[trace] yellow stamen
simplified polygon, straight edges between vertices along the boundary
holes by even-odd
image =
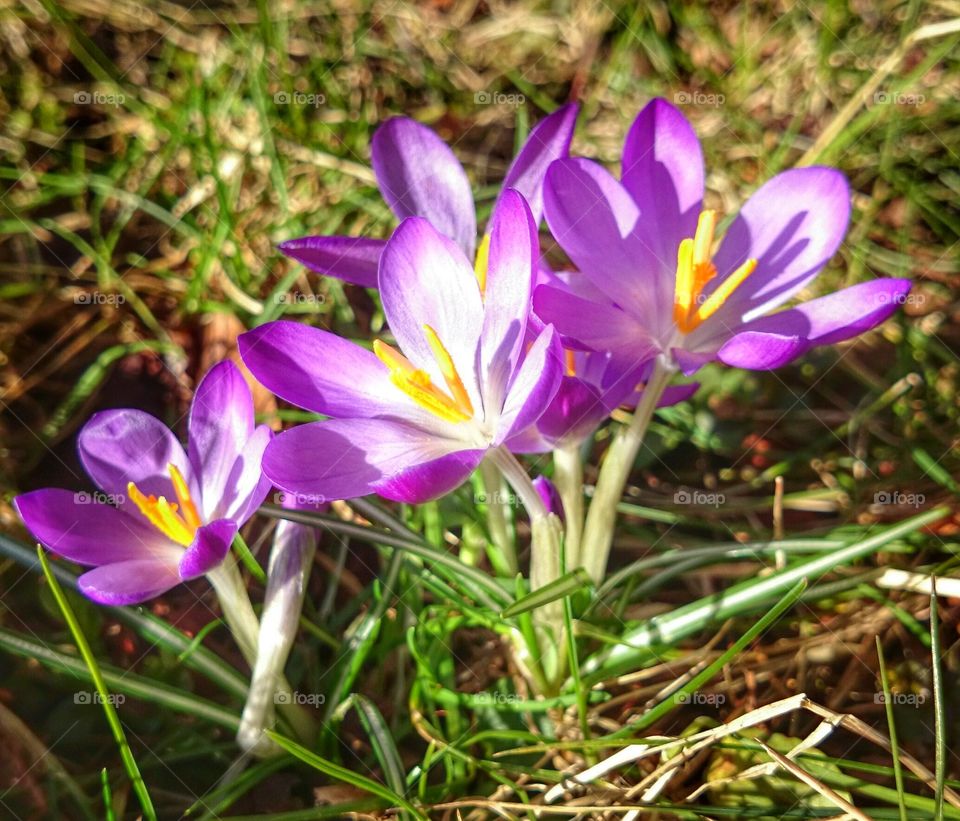
[[[714,314],[755,269],[757,260],[748,260],[724,280],[708,298],[703,298],[703,290],[718,274],[711,257],[717,220],[716,211],[708,209],[701,212],[694,237],[685,239],[680,242],[675,280],[674,321],[683,334],[689,333]]]
[[[576,377],[576,363],[574,351],[567,349],[565,351],[566,371],[566,375],[570,377]]]
[[[375,340],[373,344],[374,354],[389,368],[391,381],[416,402],[439,417],[448,421],[457,422],[467,421],[473,414],[471,405],[469,414],[459,407],[454,401],[435,386],[427,373],[414,367],[400,352],[380,340]]]
[[[472,418],[474,412],[472,403],[450,354],[444,346],[433,328],[429,325],[424,325],[425,336],[449,390],[458,408]]]
[[[175,491],[181,513],[188,527],[195,531],[201,526],[201,520],[190,494],[188,486],[181,473],[175,465],[170,462],[168,469]]]
[[[489,260],[490,238],[490,234],[486,234],[482,239],[476,253],[475,262],[475,274],[478,282],[481,295],[485,295],[487,277]]]
[[[713,293],[699,306],[689,322],[691,329],[696,327],[715,313],[741,284],[746,278],[752,274],[757,265],[757,259],[748,259],[730,275],[721,282]]]
[[[146,496],[139,490],[133,482],[129,482],[127,488],[129,497],[148,521],[172,540],[185,547],[189,546],[192,542],[194,533],[177,513],[177,505],[169,503],[162,495],[159,499],[155,495]]]
[[[695,243],[690,239],[684,239],[680,244],[678,250],[678,257],[675,281],[674,312],[674,321],[683,331],[694,297],[693,247]]]

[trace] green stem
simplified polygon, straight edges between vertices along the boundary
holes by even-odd
[[[585,527],[580,549],[581,562],[597,585],[602,584],[615,531],[617,506],[622,497],[639,449],[658,402],[673,374],[673,370],[658,358],[640,401],[629,424],[619,430],[609,447],[602,462],[595,490],[587,513]]]
[[[480,468],[486,499],[488,526],[492,542],[497,550],[508,575],[515,576],[518,571],[518,565],[515,542],[510,532],[506,514],[506,508],[501,494],[503,482],[502,476],[495,463],[486,457],[481,464]]]
[[[580,546],[584,522],[583,467],[579,447],[574,445],[565,445],[553,451],[554,469],[553,478],[563,504],[565,523],[565,531],[564,546],[567,572],[581,566]]]

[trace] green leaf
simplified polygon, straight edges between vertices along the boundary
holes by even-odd
[[[588,573],[584,568],[577,568],[531,593],[519,599],[501,612],[501,617],[506,619],[515,617],[520,614],[532,611],[545,605],[564,598],[585,589],[592,588],[592,583]]]

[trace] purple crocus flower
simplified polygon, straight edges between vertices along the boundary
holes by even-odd
[[[373,352],[326,331],[287,321],[270,322],[239,337],[244,362],[264,385],[286,401],[334,418],[295,427],[281,434],[265,451],[264,472],[284,490],[333,498],[350,498],[373,493],[404,502],[419,502],[438,497],[461,484],[489,451],[536,422],[555,392],[562,372],[562,353],[552,327],[546,326],[524,352],[536,242],[535,228],[529,209],[517,191],[506,191],[491,220],[489,257],[482,285],[461,248],[422,218],[410,217],[401,224],[382,252],[378,284],[386,317],[400,350],[376,340]]]
[[[84,468],[104,496],[99,499],[52,487],[17,496],[15,504],[25,525],[38,540],[61,557],[96,568],[79,577],[79,587],[91,600],[110,605],[135,604],[159,595],[182,581],[199,577],[222,563],[239,528],[257,509],[271,487],[259,468],[262,454],[273,433],[265,426],[255,427],[252,395],[237,367],[227,360],[210,369],[196,390],[189,414],[189,448],[186,452],[172,432],[155,417],[135,409],[108,410],[95,414],[80,431],[78,449]]]
[[[426,218],[439,232],[453,240],[472,261],[475,255],[477,235],[476,210],[466,173],[452,151],[431,129],[408,118],[398,117],[385,122],[374,135],[371,148],[373,168],[383,197],[399,220],[414,216]],[[506,173],[500,197],[508,189],[518,190],[528,202],[535,224],[539,225],[543,208],[543,178],[551,162],[568,154],[578,111],[576,104],[567,104],[546,117],[533,130]],[[385,245],[384,240],[343,236],[309,236],[280,243],[280,250],[313,271],[366,287],[377,288],[379,259]]]
[[[597,164],[581,158],[564,158],[551,164],[544,187],[545,213],[551,232],[583,275],[589,287],[574,289],[555,283],[539,287],[534,296],[535,311],[565,337],[591,350],[612,351],[628,365],[659,356],[688,375],[713,359],[748,369],[769,369],[784,365],[816,345],[835,343],[871,329],[892,314],[909,289],[909,280],[886,278],[862,283],[774,314],[768,314],[810,283],[835,253],[845,233],[850,213],[850,188],[840,171],[824,167],[797,168],[776,175],[752,196],[731,223],[715,254],[713,250],[717,214],[702,208],[704,177],[701,147],[691,126],[676,108],[658,98],[643,108],[629,131],[623,151],[620,182]]]

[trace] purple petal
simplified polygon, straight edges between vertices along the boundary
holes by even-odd
[[[635,231],[641,214],[630,193],[601,166],[589,160],[571,158],[552,162],[547,174],[544,193],[546,219],[552,234],[580,271],[602,292],[637,317],[657,316],[656,298],[661,269],[675,267],[676,257],[661,261],[656,248]]]
[[[216,518],[216,512],[222,508],[225,495],[233,491],[228,485],[233,467],[254,430],[254,411],[251,391],[236,365],[226,359],[209,370],[196,389],[189,414],[189,454],[201,491],[202,505],[201,518],[207,521]]]
[[[707,323],[717,327],[730,327],[757,317],[781,304],[811,281],[835,253],[846,231],[850,212],[850,191],[845,177],[837,169],[822,167],[806,167],[787,171],[775,176],[750,197],[724,236],[714,261],[720,275],[707,286],[703,296],[708,296],[724,278],[749,258],[758,259],[757,268]]]
[[[264,472],[277,486],[288,492],[308,494],[318,502],[353,498],[377,492],[378,483],[414,466],[421,465],[465,448],[463,443],[441,438],[405,423],[381,419],[337,419],[297,426],[279,435],[268,446],[263,459]]]
[[[609,302],[598,302],[584,298],[563,287],[539,286],[534,293],[533,302],[535,311],[544,322],[552,323],[562,336],[567,347],[580,346],[593,351],[629,353],[638,363],[650,357],[658,348],[657,344],[649,335],[648,329],[617,306]]]
[[[681,372],[686,376],[690,376],[698,370],[704,365],[716,359],[717,355],[715,351],[697,352],[693,352],[678,348],[672,348],[670,352],[674,360]]]
[[[486,286],[483,303],[483,327],[481,341],[481,377],[484,388],[484,402],[496,406],[501,404],[510,378],[514,372],[520,355],[530,308],[530,298],[537,244],[536,227],[521,194],[507,189],[501,196],[493,213],[489,230],[490,240]]]
[[[545,437],[556,445],[570,443],[579,443],[588,437],[620,402],[610,403],[601,388],[578,378],[568,376],[563,378],[557,393],[546,411],[536,423],[538,429]],[[625,393],[618,386],[617,395]],[[634,386],[628,384],[626,394]]]
[[[290,321],[268,322],[238,338],[238,346],[244,362],[258,380],[280,398],[306,409],[334,417],[355,417],[395,416],[400,412],[404,413],[413,404],[390,380],[388,370],[373,353],[348,340],[326,331]]]
[[[85,470],[104,492],[119,499],[126,499],[128,482],[133,482],[142,493],[174,499],[174,492],[167,466],[172,463],[179,469],[189,485],[194,498],[199,499],[199,487],[188,459],[180,443],[169,429],[158,419],[142,411],[130,409],[116,409],[95,413],[81,430],[78,439],[78,451]],[[132,502],[120,506],[130,505],[133,511]]]
[[[221,502],[211,515],[209,519],[228,518],[241,525],[247,521],[264,501],[271,487],[271,482],[262,472],[262,457],[265,449],[273,437],[273,431],[265,425],[260,425],[253,432],[242,449],[241,453],[232,467],[226,485],[227,489]]]
[[[482,301],[475,273],[460,249],[424,219],[410,218],[402,223],[388,242],[381,258],[379,280],[382,302],[389,326],[402,351],[414,365],[428,373],[436,384],[443,385],[444,381],[427,340],[425,325],[431,326],[450,355],[476,409],[481,406],[477,372],[477,351],[484,319]]]
[[[65,558],[85,565],[95,565],[128,560],[176,560],[182,550],[158,530],[139,518],[135,518],[107,504],[93,502],[91,494],[51,488],[31,492],[16,497],[14,503],[25,525],[35,538],[52,551]]]
[[[462,166],[448,146],[430,129],[408,118],[398,117],[388,121],[377,130],[372,141],[372,163],[382,195],[399,219],[417,216],[426,218],[442,233],[456,242],[469,258],[474,256],[477,232],[475,207],[470,185]]]
[[[411,504],[419,504],[436,499],[454,490],[466,481],[482,460],[486,453],[486,449],[458,451],[425,463],[418,464],[402,470],[375,483],[374,488],[378,494],[391,500]]]
[[[278,246],[283,253],[316,273],[335,277],[349,283],[369,288],[376,288],[379,258],[385,244],[383,240],[344,236],[309,236],[285,241]]]
[[[504,179],[503,189],[515,189],[523,195],[529,205],[535,226],[540,224],[543,212],[543,188],[544,178],[551,162],[568,156],[579,108],[575,103],[562,106],[539,122],[531,131],[526,141],[511,165]]]
[[[554,484],[546,476],[540,475],[534,479],[532,483],[540,497],[548,513],[552,513],[556,515],[563,521],[565,520],[564,508],[560,494]]]
[[[884,278],[864,282],[798,305],[794,308],[762,317],[743,327],[742,331],[760,331],[794,335],[804,340],[808,347],[834,343],[849,339],[873,328],[887,319],[902,305],[911,287],[911,281],[907,279]]]
[[[547,409],[557,390],[563,375],[564,363],[563,351],[557,335],[552,326],[547,326],[540,334],[526,355],[510,386],[497,426],[497,444],[535,424]]]
[[[90,599],[103,605],[118,606],[138,604],[162,594],[181,582],[176,561],[166,561],[142,559],[107,564],[81,575],[78,580],[79,589]]]
[[[233,520],[221,519],[203,526],[197,530],[193,543],[183,553],[179,563],[179,575],[185,581],[203,575],[221,563],[229,552],[232,542],[238,531],[237,523]]]
[[[675,267],[677,250],[680,240],[694,235],[704,192],[704,163],[699,141],[692,127],[679,110],[659,97],[647,104],[636,117],[628,133],[623,150],[621,180],[639,207],[642,215],[640,225],[644,235],[668,268]],[[673,282],[671,278],[669,283],[671,300]]]
[[[734,336],[720,348],[717,357],[727,365],[753,370],[770,370],[784,365],[803,353],[806,347],[803,340],[797,336],[751,331],[743,331]]]

